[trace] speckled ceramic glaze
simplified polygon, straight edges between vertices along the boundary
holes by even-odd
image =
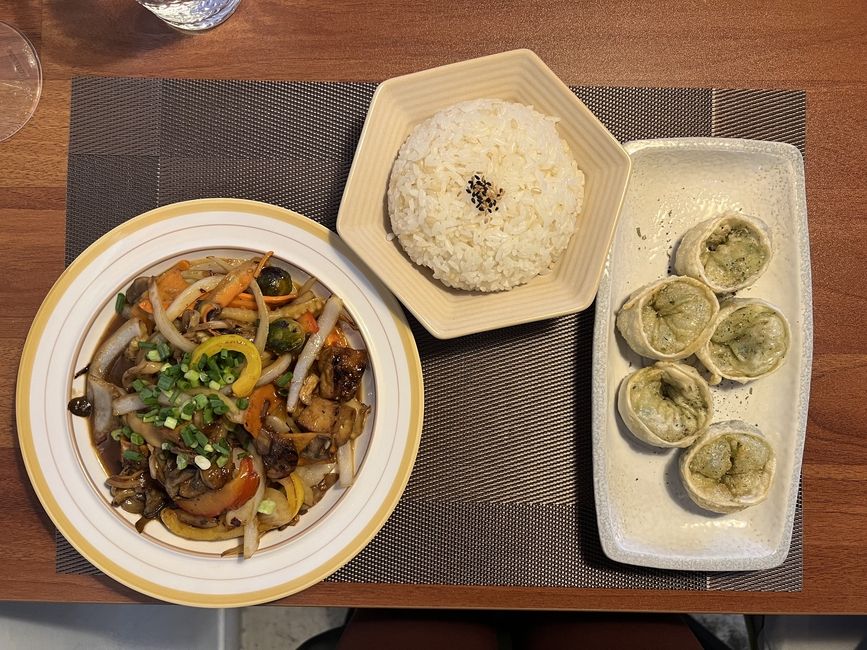
[[[796,148],[786,144],[743,140],[704,138],[639,141],[625,145],[633,160],[633,170],[620,221],[601,282],[597,300],[594,350],[593,409],[594,481],[599,530],[604,551],[613,560],[631,564],[685,570],[745,570],[769,568],[783,563],[790,546],[805,434],[812,353],[812,307],[809,247],[802,157]],[[738,419],[759,427],[777,452],[777,470],[767,501],[737,513],[722,515],[704,511],[690,500],[677,473],[680,451],[651,448],[636,441],[618,415],[615,402],[619,382],[634,369],[653,363],[632,352],[615,330],[614,316],[629,294],[640,286],[671,273],[672,254],[683,234],[692,226],[728,209],[755,215],[768,224],[775,250],[767,272],[751,287],[738,292],[737,296],[762,298],[777,305],[791,323],[792,338],[788,356],[777,373],[742,386],[726,380],[713,389],[715,421]]]

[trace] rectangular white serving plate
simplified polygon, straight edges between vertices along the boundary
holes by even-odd
[[[613,560],[636,565],[680,570],[731,571],[765,569],[780,565],[787,556],[791,540],[806,427],[812,354],[812,305],[809,242],[802,156],[794,146],[780,143],[716,138],[688,138],[629,142],[624,146],[633,159],[633,169],[620,220],[597,295],[593,365],[593,448],[595,496],[599,530],[604,553]],[[738,513],[723,515],[706,512],[691,501],[681,483],[677,463],[680,451],[649,447],[632,436],[617,413],[616,396],[620,382],[631,372],[652,362],[635,354],[615,330],[615,315],[631,291],[669,274],[672,254],[684,233],[695,224],[726,210],[739,210],[764,220],[770,229],[774,253],[769,268],[753,287],[738,292],[738,296],[759,296],[777,306],[790,322],[792,338],[785,362],[776,373],[743,386],[727,380],[713,388],[715,422],[736,418],[759,427],[778,453],[776,474],[767,501]]]

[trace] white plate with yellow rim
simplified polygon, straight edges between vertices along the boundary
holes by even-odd
[[[88,560],[111,577],[140,592],[165,601],[202,607],[239,607],[270,601],[300,591],[330,575],[357,554],[383,525],[397,503],[409,477],[418,447],[422,423],[424,389],[416,345],[399,304],[378,280],[370,276],[335,234],[294,212],[256,202],[231,199],[203,199],[161,207],[129,221],[100,238],[72,263],[48,294],[33,323],[21,357],[16,400],[19,441],[30,480],[45,509],[63,535]],[[263,535],[258,553],[249,559],[220,555],[238,542],[195,542],[177,538],[155,521],[140,535],[134,527],[136,517],[111,506],[105,472],[92,445],[87,422],[69,415],[65,403],[84,389],[72,375],[88,362],[114,313],[114,297],[138,276],[155,274],[179,258],[217,253],[253,254],[272,249],[277,262],[318,278],[321,288],[339,295],[356,323],[371,361],[361,389],[373,412],[357,449],[357,473],[353,485],[345,490],[336,485],[295,526]]]

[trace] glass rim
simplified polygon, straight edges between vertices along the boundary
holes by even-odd
[[[41,59],[38,51],[33,43],[27,35],[21,30],[5,21],[0,20],[0,28],[4,27],[15,33],[23,40],[25,45],[31,50],[35,64],[35,79],[34,94],[31,105],[25,117],[16,128],[6,135],[0,134],[0,142],[4,142],[18,133],[30,120],[35,112],[40,101],[43,85],[43,71]]]

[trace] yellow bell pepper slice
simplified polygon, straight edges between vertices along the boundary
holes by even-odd
[[[239,352],[245,356],[246,364],[237,379],[232,385],[233,393],[238,397],[246,397],[252,392],[262,372],[262,364],[260,355],[254,344],[242,336],[235,334],[213,336],[194,348],[191,358],[191,364],[195,364],[202,355],[207,355],[211,357],[223,350]]]

